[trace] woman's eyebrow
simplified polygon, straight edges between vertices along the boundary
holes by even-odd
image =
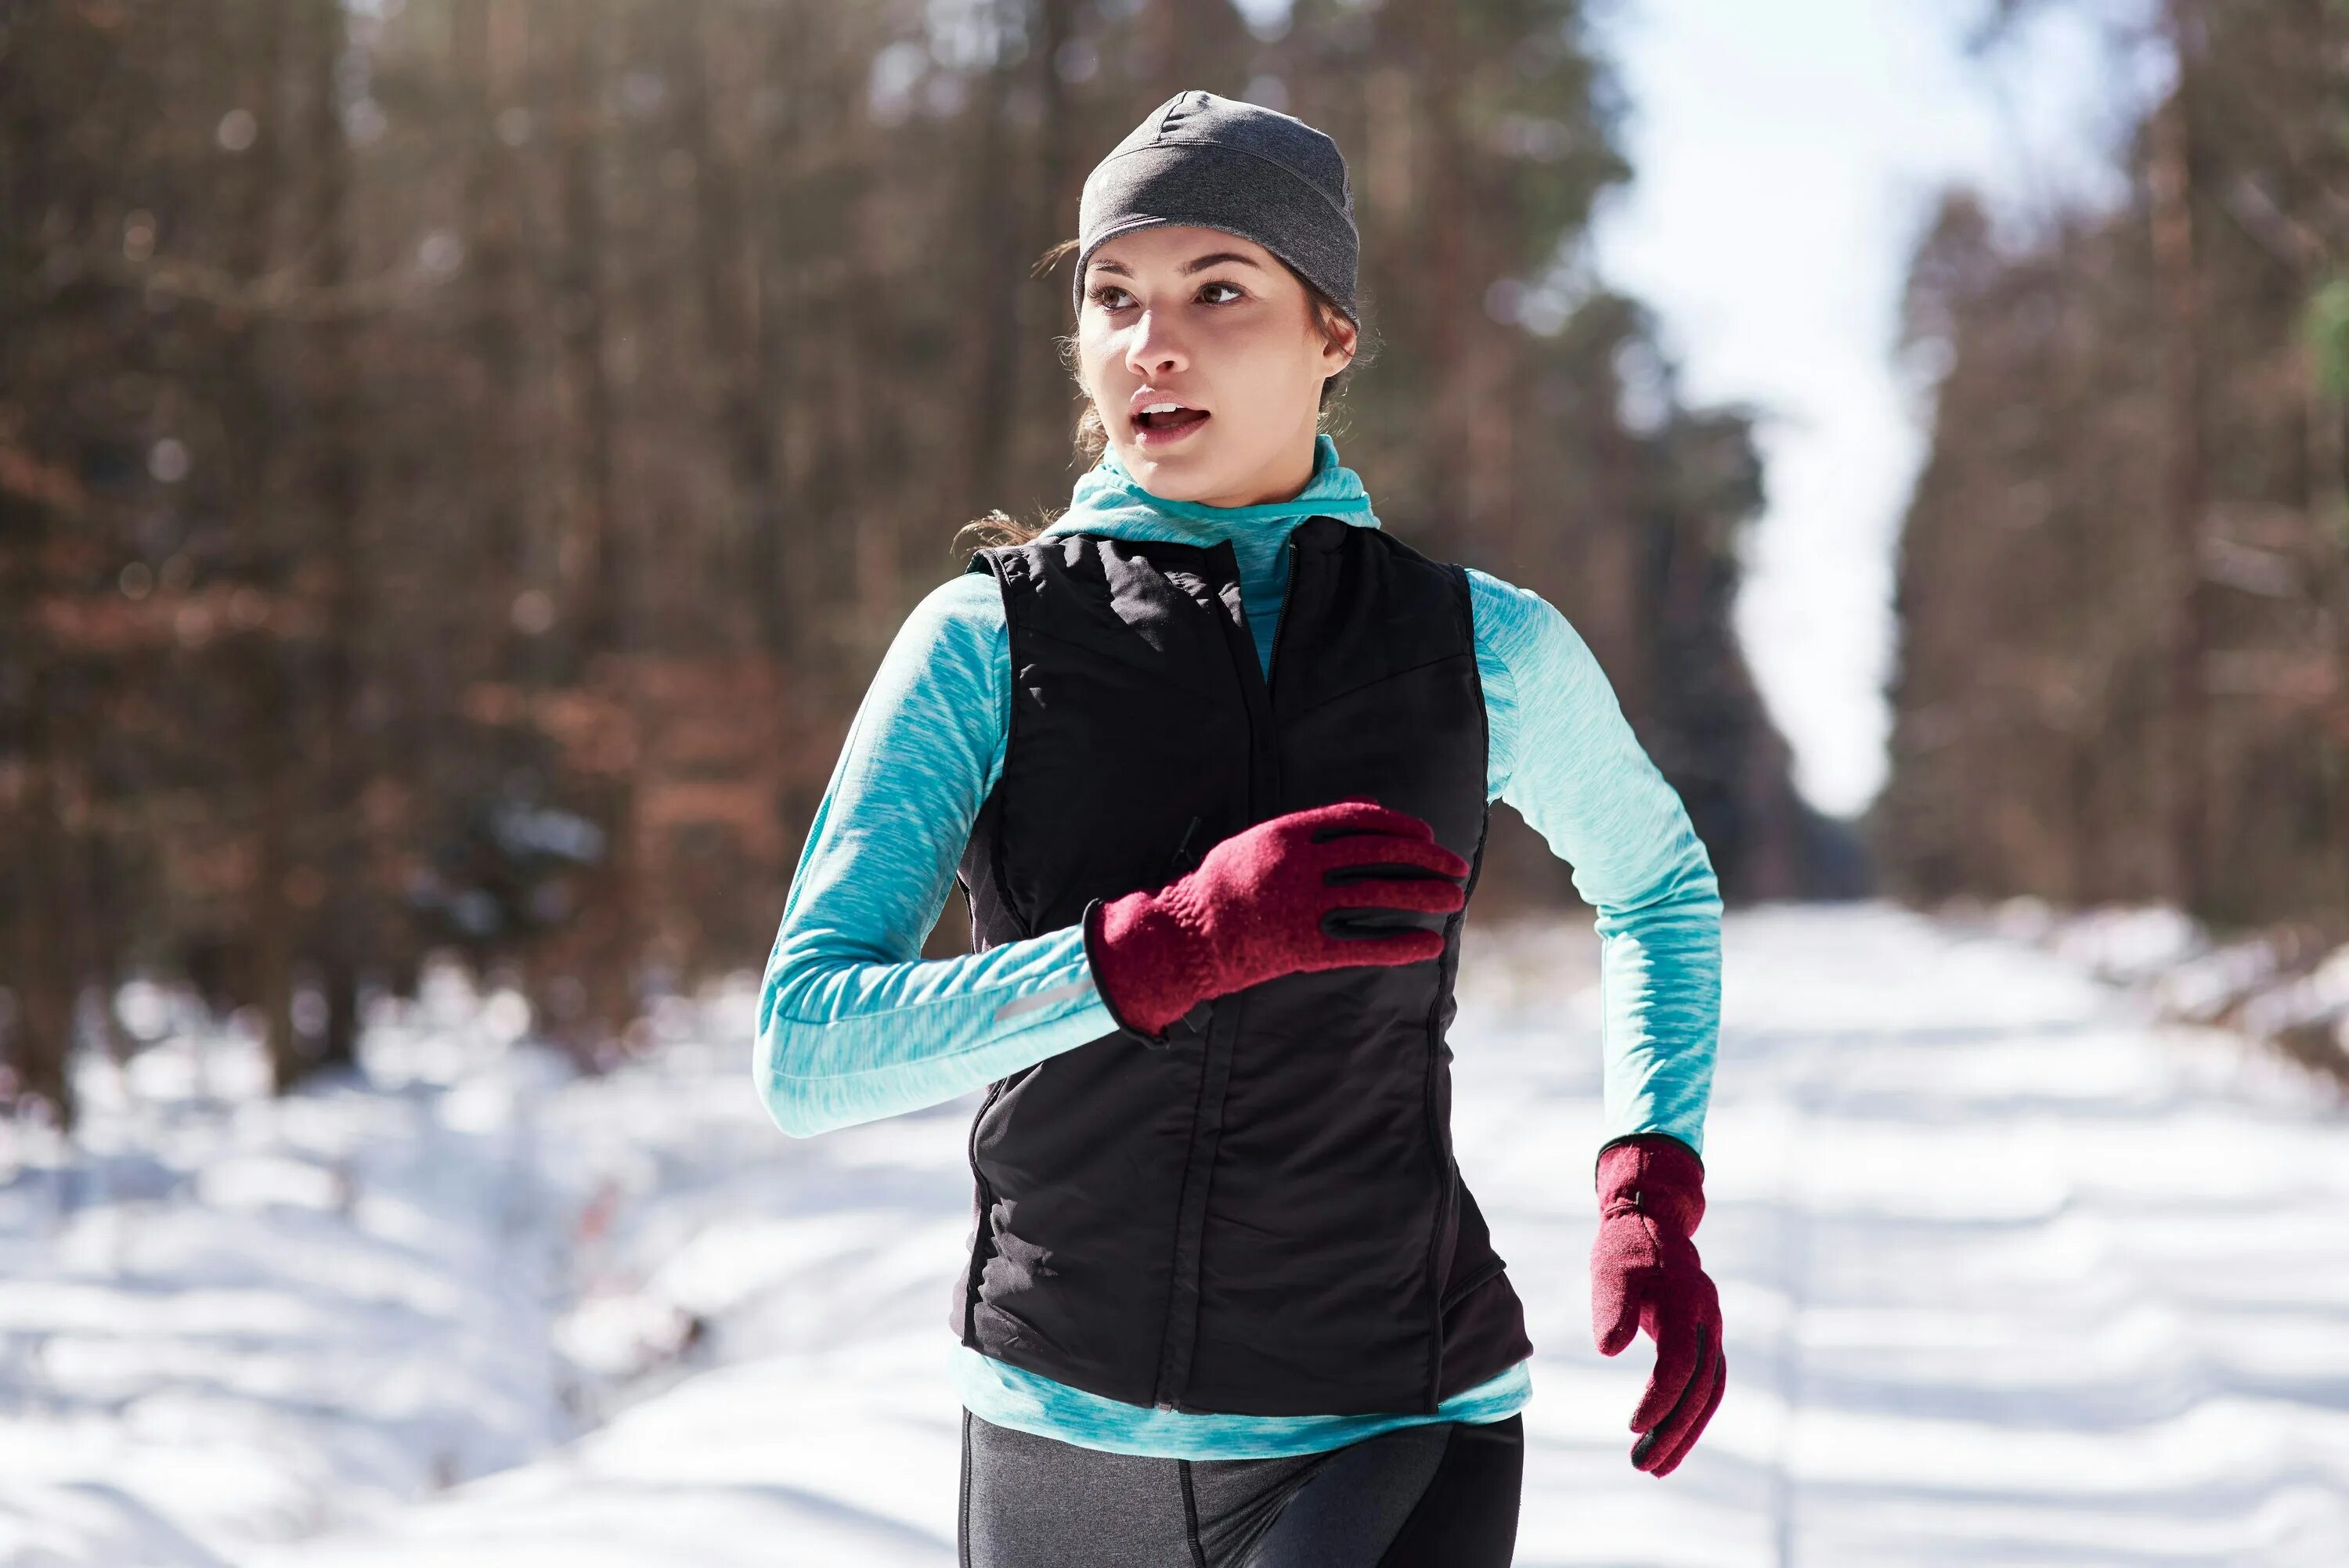
[[[1262,270],[1260,263],[1241,253],[1221,252],[1201,256],[1179,267],[1177,271],[1185,274],[1195,273],[1219,263],[1231,262]],[[1090,270],[1131,276],[1130,269],[1114,261],[1096,258],[1090,263]]]

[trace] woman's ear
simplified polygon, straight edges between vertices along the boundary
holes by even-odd
[[[1359,329],[1351,320],[1339,311],[1330,313],[1324,338],[1324,363],[1332,376],[1347,367],[1356,354],[1359,343]]]

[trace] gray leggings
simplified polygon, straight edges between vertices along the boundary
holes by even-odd
[[[963,1568],[1506,1568],[1513,1556],[1522,1475],[1523,1417],[1488,1424],[1433,1423],[1397,1429],[1329,1452],[1296,1457],[1224,1460],[1190,1460],[1110,1454],[995,1425],[965,1410],[958,1538]]]

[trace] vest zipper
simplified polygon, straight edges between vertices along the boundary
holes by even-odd
[[[1222,1129],[1223,1101],[1228,1083],[1242,1000],[1235,995],[1214,999],[1209,1006],[1190,1148],[1182,1176],[1169,1282],[1168,1304],[1153,1402],[1158,1409],[1184,1409],[1183,1397],[1187,1387],[1196,1344],[1204,1233],[1211,1175]]]
[[[1228,642],[1233,644],[1250,732],[1249,823],[1262,821],[1276,814],[1281,801],[1281,781],[1273,733],[1272,680],[1278,674],[1280,647],[1296,618],[1295,596],[1299,553],[1293,531],[1284,544],[1287,563],[1283,596],[1273,645],[1261,666],[1247,620],[1244,591],[1239,583],[1236,553],[1226,540],[1214,547],[1235,562],[1230,579],[1240,613],[1237,631],[1227,617],[1219,616]]]
[[[1278,657],[1286,633],[1294,619],[1291,601],[1295,584],[1297,552],[1294,536],[1296,529],[1292,527],[1289,535],[1284,539],[1285,573],[1282,602],[1277,614],[1275,639],[1267,659],[1263,676],[1269,706],[1272,675],[1278,667]],[[1253,653],[1253,635],[1248,638],[1249,651]]]
[[[1170,1271],[1169,1297],[1153,1404],[1161,1409],[1182,1409],[1195,1350],[1200,1295],[1199,1274],[1209,1180],[1218,1150],[1242,1000],[1237,995],[1213,999],[1208,1006],[1199,1093],[1181,1186]],[[1280,617],[1267,667],[1259,666],[1234,550],[1228,541],[1219,541],[1208,552],[1232,563],[1227,580],[1239,612],[1237,628],[1227,612],[1219,580],[1214,611],[1238,674],[1250,734],[1249,822],[1265,820],[1278,803],[1279,779],[1271,734],[1270,676],[1293,614],[1297,554],[1293,539],[1285,542],[1287,568]]]
[[[1428,1052],[1424,1102],[1430,1144],[1440,1164],[1437,1176],[1442,1184],[1427,1265],[1430,1357],[1423,1410],[1430,1413],[1440,1408],[1445,1342],[1444,1317],[1447,1307],[1490,1274],[1465,1283],[1456,1294],[1447,1295],[1443,1284],[1456,1254],[1462,1179],[1446,1125],[1435,1113],[1436,1078],[1443,1067],[1438,1045],[1441,1023],[1433,1011],[1427,1022]],[[1457,962],[1456,928],[1466,917],[1464,909],[1446,918],[1446,954],[1439,960],[1440,982],[1436,1008],[1453,985]],[[1489,831],[1490,802],[1485,803],[1463,898],[1474,894]],[[1495,1262],[1490,1268],[1495,1274],[1506,1266]]]

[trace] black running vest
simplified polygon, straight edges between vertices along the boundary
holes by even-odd
[[[1426,1412],[1530,1354],[1521,1307],[1452,1155],[1449,1028],[1463,914],[1399,916],[1445,934],[1439,959],[1288,975],[1200,1004],[1157,1047],[1120,1029],[990,1085],[969,1135],[977,1201],[971,1260],[955,1296],[951,1323],[966,1346],[1086,1391],[1138,1406],[1254,1416]],[[1317,515],[1295,525],[1268,686],[1243,614],[1234,549],[1069,531],[973,552],[967,568],[998,577],[1007,615],[1013,701],[1002,776],[981,807],[958,868],[979,950],[1075,924],[1091,901],[1164,885],[1220,841],[1265,819],[1361,795],[1423,818],[1440,842],[1479,867],[1487,820],[1487,735],[1465,572],[1419,554],[1383,531]]]

